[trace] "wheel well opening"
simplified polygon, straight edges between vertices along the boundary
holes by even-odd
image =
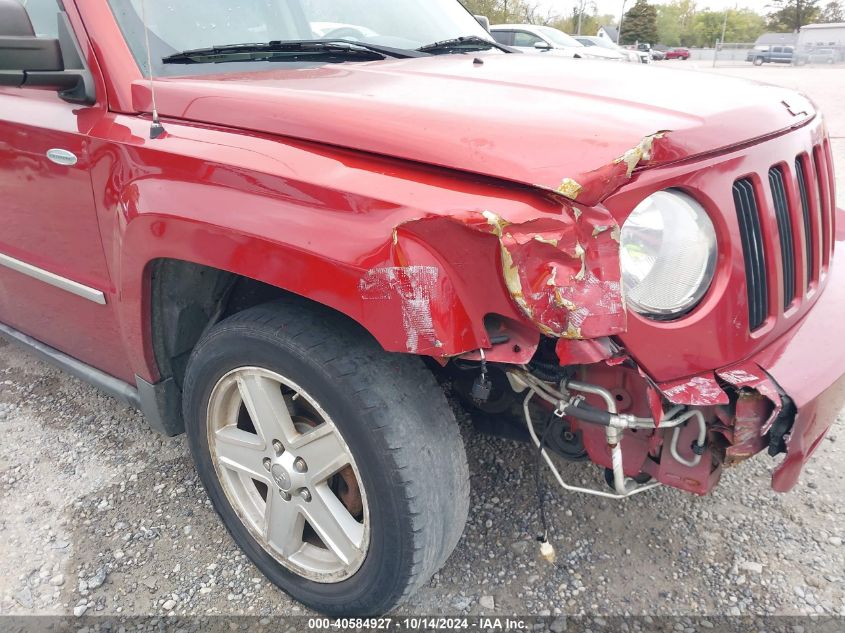
[[[359,323],[345,314],[311,299],[259,281],[223,270],[186,261],[173,259],[157,259],[150,263],[150,290],[149,302],[151,330],[151,345],[160,380],[153,385],[138,378],[142,408],[154,429],[170,436],[184,432],[182,417],[182,391],[189,359],[198,342],[208,330],[223,319],[250,308],[275,301],[297,304],[305,310],[317,311],[331,320],[334,328],[351,327],[362,336],[372,338],[371,334]]]
[[[161,259],[153,262],[151,272],[151,335],[155,360],[162,380],[173,379],[181,392],[188,360],[196,344],[207,330],[226,317],[251,307],[293,295],[279,288],[239,275],[222,270],[181,260]]]

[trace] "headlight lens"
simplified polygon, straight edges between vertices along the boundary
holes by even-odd
[[[622,227],[620,243],[623,290],[628,304],[636,312],[653,318],[664,319],[677,318],[690,310],[702,299],[714,277],[717,249],[716,235],[712,222],[701,205],[687,194],[673,189],[655,193],[644,200],[636,207]]]

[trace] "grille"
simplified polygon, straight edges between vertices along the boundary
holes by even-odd
[[[798,155],[788,163],[777,163],[759,178],[745,177],[734,182],[733,191],[745,264],[750,330],[755,330],[762,326],[769,316],[778,316],[806,294],[822,276],[830,261],[833,242],[833,223],[834,211],[831,163],[826,147],[818,145],[808,153]],[[782,270],[779,279],[776,271],[767,267],[766,246],[780,253],[771,253],[775,262],[779,257]],[[769,296],[782,292],[783,300],[777,315],[771,313],[777,306],[769,306]],[[798,275],[800,265],[804,274]]]
[[[780,248],[782,261],[784,308],[790,306],[795,298],[795,255],[794,240],[783,172],[781,167],[774,167],[769,170],[768,179],[772,195],[780,240]]]
[[[733,186],[733,194],[738,216],[745,264],[747,288],[749,307],[749,323],[752,330],[756,329],[765,321],[767,312],[767,288],[765,255],[761,228],[760,215],[753,185],[749,179],[743,179],[735,182]]]
[[[804,166],[803,157],[800,156],[795,159],[795,171],[798,184],[805,238],[804,243],[804,248],[808,258],[806,268],[806,281],[808,286],[817,275],[816,264],[816,259],[813,248],[813,223],[811,219],[811,211],[809,195],[808,196],[806,173]]]

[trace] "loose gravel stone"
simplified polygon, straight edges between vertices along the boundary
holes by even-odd
[[[87,582],[88,591],[97,589],[103,585],[107,577],[107,573],[105,568],[101,566],[94,575],[89,578]]]
[[[50,578],[49,582],[50,586],[59,587],[65,584],[65,579],[63,574],[58,574]]]

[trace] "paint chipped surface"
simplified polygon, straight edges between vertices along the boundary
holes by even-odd
[[[691,378],[659,385],[661,392],[668,401],[674,404],[680,404],[694,406],[708,406],[729,404],[729,397],[720,386],[712,372],[708,372]]]
[[[624,164],[626,171],[626,175],[629,179],[635,170],[639,166],[641,162],[648,162],[652,157],[654,142],[659,139],[663,138],[665,132],[658,132],[658,133],[644,137],[638,145],[625,152],[621,157],[617,158],[614,162],[617,164]]]
[[[638,144],[627,150],[608,164],[586,173],[577,175],[577,179],[572,177],[565,177],[560,184],[553,187],[537,185],[551,190],[570,199],[591,207],[596,205],[625,184],[633,177],[636,170],[651,163],[657,153],[667,147],[669,131],[663,130],[643,137]]]
[[[539,332],[549,337],[579,340],[610,336],[626,331],[627,315],[622,295],[618,244],[612,237],[619,228],[609,212],[601,208],[579,208],[564,204],[559,212],[513,221],[491,210],[463,211],[409,220],[393,228],[392,239],[379,256],[379,265],[368,270],[360,280],[359,290],[369,312],[376,308],[370,301],[387,301],[384,310],[393,311],[389,318],[398,321],[398,305],[402,311],[402,339],[408,352],[438,355],[458,355],[487,345],[482,323],[486,311],[529,321]],[[455,334],[455,310],[473,321]],[[488,251],[467,249],[471,242]],[[396,322],[394,340],[399,341],[399,328]],[[489,262],[482,268],[476,268],[482,260]],[[504,310],[497,301],[508,304]]]
[[[558,193],[560,193],[573,201],[576,200],[583,187],[575,180],[571,178],[564,178],[562,182],[557,189]]]
[[[718,374],[720,378],[735,386],[744,385],[760,381],[760,377],[744,369],[733,369],[735,370],[720,371]]]
[[[572,339],[583,339],[620,333],[625,330],[627,316],[622,295],[617,246],[608,228],[616,225],[610,215],[590,208],[581,214],[539,219],[520,224],[512,224],[491,211],[482,212],[488,228],[498,239],[501,251],[502,273],[508,291],[520,310],[548,336]]]
[[[437,339],[432,316],[432,302],[437,300],[439,269],[434,266],[377,267],[369,270],[359,283],[359,289],[364,300],[384,300],[397,299],[401,303],[403,323],[403,328],[406,334],[406,347],[409,353],[417,353],[424,347],[441,347]]]

